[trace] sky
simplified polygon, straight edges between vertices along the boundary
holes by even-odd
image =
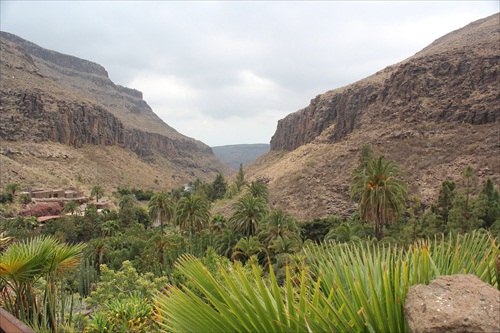
[[[499,1],[225,1],[219,2],[193,1],[12,1],[0,0],[0,28],[46,48],[95,62],[105,67],[114,83],[142,91],[144,98],[158,116],[181,133],[212,146],[248,143],[269,143],[279,119],[306,106],[318,94],[353,83],[415,54],[438,38],[471,22],[491,15],[500,11]]]

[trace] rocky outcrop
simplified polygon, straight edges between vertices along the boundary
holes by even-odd
[[[145,132],[137,129],[126,129],[120,120],[101,106],[73,103],[68,103],[64,101],[58,101],[48,107],[44,101],[43,93],[35,94],[15,93],[10,96],[5,96],[5,99],[13,98],[17,100],[16,104],[18,111],[0,124],[0,138],[11,141],[17,141],[29,139],[39,142],[48,140],[75,147],[81,147],[86,144],[95,145],[114,145],[131,149],[140,156],[146,157],[158,152],[168,158],[177,158],[183,156],[189,156],[189,151],[193,151],[206,154],[212,154],[211,148],[201,145],[192,140],[187,140],[172,139],[161,134]]]
[[[45,216],[55,216],[60,214],[64,206],[64,202],[60,201],[54,202],[45,202],[31,203],[23,210],[22,215],[27,217],[32,216],[38,217]]]
[[[451,276],[441,276],[430,282],[428,286],[424,285],[416,285],[411,287],[406,299],[404,309],[405,317],[410,333],[445,332],[457,333],[462,332],[500,332],[500,291],[488,284],[483,282],[474,275],[455,275]]]
[[[397,65],[391,66],[365,79],[351,85],[319,95],[310,102],[309,106],[290,115],[279,121],[276,131],[271,140],[271,150],[293,150],[302,145],[312,142],[322,134],[327,142],[337,142],[343,139],[356,128],[361,128],[361,116],[371,120],[376,117],[379,122],[389,121],[458,123],[482,124],[500,122],[500,98],[498,80],[500,75],[498,45],[500,31],[498,13],[442,38],[421,52]],[[461,42],[466,38],[468,43]]]
[[[179,133],[163,122],[143,99],[143,95],[140,91],[114,84],[103,67],[95,63],[46,49],[12,34],[1,32],[0,42],[2,46],[0,104],[0,139],[10,141],[28,141],[38,143],[50,141],[77,148],[87,145],[117,146],[130,149],[146,161],[152,161],[157,153],[182,168],[197,168],[210,173],[227,169],[215,156],[207,145]]]

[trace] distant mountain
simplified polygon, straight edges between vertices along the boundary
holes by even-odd
[[[120,186],[129,186],[161,190],[172,189],[195,179],[211,180],[218,171],[232,172],[226,165],[219,161],[206,144],[181,134],[161,120],[144,100],[141,92],[114,84],[103,66],[90,61],[48,50],[10,33],[1,32],[0,85],[0,143],[0,181],[2,185],[14,182],[24,187],[88,187],[99,184],[110,190]]]
[[[270,144],[239,144],[237,145],[232,145],[220,146],[212,147],[213,152],[220,160],[234,169],[239,169],[240,165],[246,166],[255,160],[260,156],[270,151]]]
[[[479,186],[490,176],[498,187],[500,179],[500,15],[496,14],[471,23],[438,39],[415,55],[350,85],[326,92],[313,98],[308,106],[287,116],[278,122],[276,131],[271,140],[271,151],[258,159],[245,169],[247,179],[263,179],[269,184],[271,207],[278,207],[303,220],[335,214],[347,216],[357,208],[350,199],[349,188],[352,171],[357,166],[359,150],[363,144],[370,143],[376,153],[394,161],[405,170],[404,179],[409,186],[410,195],[418,195],[427,207],[436,200],[443,180],[451,180],[460,184],[466,167],[470,165],[476,170],[480,181]]]

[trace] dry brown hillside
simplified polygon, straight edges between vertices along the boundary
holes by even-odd
[[[248,178],[269,180],[271,203],[276,207],[280,207],[304,220],[336,214],[348,215],[356,208],[350,201],[348,192],[351,174],[357,162],[359,149],[364,142],[371,144],[375,152],[395,161],[406,171],[404,179],[408,182],[411,194],[418,194],[427,204],[436,199],[441,182],[447,179],[458,181],[467,165],[472,165],[482,181],[491,176],[498,187],[500,179],[500,69],[500,27],[499,14],[495,14],[442,37],[412,57],[348,86],[319,95],[305,108],[289,115],[280,121],[271,142],[271,151],[246,168]]]
[[[166,190],[183,185],[195,179],[212,180],[217,171],[227,172],[229,168],[219,161],[207,145],[179,133],[161,120],[143,99],[141,92],[114,84],[103,67],[95,63],[43,48],[12,34],[1,32],[0,87],[0,160],[1,166],[0,179],[2,187],[14,181],[26,188],[80,187],[84,190],[99,183],[109,191],[119,186],[152,188],[156,190]]]

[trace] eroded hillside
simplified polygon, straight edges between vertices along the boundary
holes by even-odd
[[[2,141],[0,155],[2,166],[0,178],[2,184],[15,182],[28,186],[84,186],[99,182],[111,189],[118,184],[141,187],[166,188],[177,187],[197,178],[209,179],[219,171],[229,170],[215,156],[207,145],[179,133],[162,121],[142,98],[142,92],[113,84],[103,67],[92,62],[45,49],[11,34],[2,32],[1,44],[0,137]],[[83,170],[92,170],[92,174],[82,178]],[[75,182],[75,178],[88,180],[88,182]]]
[[[250,177],[268,180],[272,204],[282,208],[302,219],[327,216],[333,214],[348,215],[355,209],[348,192],[351,174],[357,163],[359,149],[363,143],[370,143],[376,152],[396,161],[406,172],[404,178],[408,182],[411,194],[418,194],[426,204],[435,199],[442,181],[448,179],[458,181],[467,165],[473,165],[482,181],[491,176],[497,185],[500,180],[500,137],[499,133],[500,109],[500,73],[499,64],[500,22],[498,14],[476,22],[442,37],[414,56],[351,85],[324,93],[311,100],[310,105],[280,120],[271,142],[271,152],[254,163],[247,170]]]

